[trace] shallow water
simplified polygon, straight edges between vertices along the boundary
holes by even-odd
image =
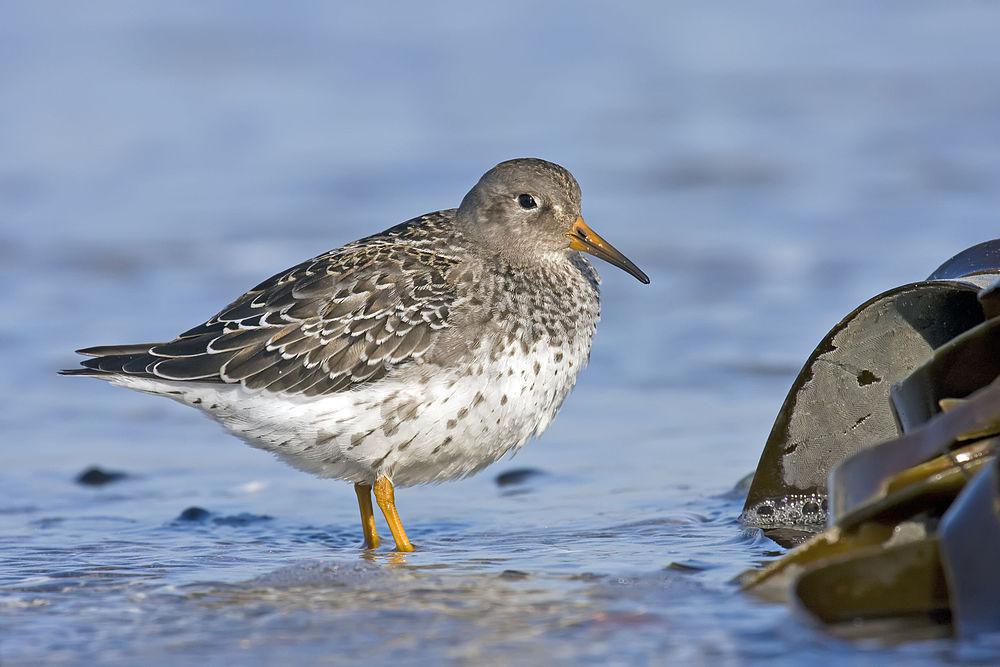
[[[984,3],[774,4],[768,13],[741,3],[596,9],[570,4],[511,3],[467,14],[459,3],[399,10],[301,6],[104,4],[101,8],[5,3],[0,33],[0,305],[0,342],[6,371],[0,375],[0,664],[174,664],[183,658],[246,663],[447,660],[462,662],[742,663],[999,661],[997,647],[937,641],[895,647],[833,639],[790,610],[755,602],[736,593],[733,576],[781,552],[777,545],[737,524],[741,495],[731,489],[754,465],[784,393],[815,342],[842,314],[881,289],[924,277],[955,251],[997,235],[1000,116],[1000,52],[994,47],[1000,9]],[[528,153],[570,166],[583,185],[587,220],[653,276],[648,288],[605,266],[605,309],[590,366],[550,431],[516,457],[462,483],[402,490],[396,499],[418,551],[407,556],[360,550],[356,502],[349,485],[309,478],[236,441],[188,408],[90,381],[56,377],[82,345],[163,338],[190,327],[255,282],[306,257],[428,210],[453,206],[483,170],[502,159]],[[104,487],[81,487],[73,478],[91,463],[129,475]],[[522,468],[542,471],[518,484],[498,486],[496,475]]]

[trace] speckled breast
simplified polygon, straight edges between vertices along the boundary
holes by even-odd
[[[532,271],[494,271],[492,282],[482,288],[471,308],[480,308],[479,326],[475,329],[477,342],[459,364],[432,374],[421,388],[422,400],[413,424],[422,424],[421,432],[405,450],[393,452],[380,464],[398,485],[445,480],[472,474],[510,452],[515,451],[546,429],[574,385],[579,372],[587,362],[599,314],[599,297],[596,274],[586,259],[578,258]]]

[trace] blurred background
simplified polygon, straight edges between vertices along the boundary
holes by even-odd
[[[776,552],[776,545],[738,528],[739,494],[726,494],[753,467],[784,395],[811,348],[840,317],[876,292],[924,277],[958,250],[996,236],[1000,170],[1000,7],[989,2],[874,2],[420,3],[107,2],[98,3],[3,2],[0,6],[0,319],[0,453],[0,659],[4,664],[239,656],[246,664],[293,656],[307,662],[354,656],[404,660],[414,655],[481,662],[550,658],[639,661],[650,657],[743,662],[776,657],[883,661],[887,650],[914,661],[962,658],[961,649],[942,643],[902,649],[841,644],[814,633],[783,610],[760,607],[735,595],[731,576]],[[398,502],[419,552],[405,561],[361,558],[354,496],[347,484],[308,478],[241,444],[186,407],[54,373],[75,364],[73,348],[98,344],[165,339],[202,321],[259,280],[309,257],[427,211],[453,207],[489,166],[517,156],[538,156],[569,167],[583,187],[586,220],[651,274],[649,288],[604,265],[604,315],[589,368],[548,434],[517,457],[463,483],[402,491]],[[125,482],[96,489],[75,485],[73,476],[92,463],[128,473]],[[525,485],[500,486],[495,475],[518,468],[537,472]],[[181,517],[191,505],[208,510],[194,522]],[[374,621],[367,637],[350,629]]]

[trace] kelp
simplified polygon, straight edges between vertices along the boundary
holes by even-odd
[[[820,621],[827,623],[846,623],[859,618],[880,619],[891,617],[921,616],[928,620],[945,616],[949,608],[946,577],[941,565],[937,539],[924,539],[902,544],[867,548],[844,558],[834,559],[803,573],[793,585],[796,598],[804,608]]]
[[[857,632],[857,621],[897,623],[896,628],[947,626],[961,636],[1000,631],[1000,474],[997,461],[1000,433],[1000,239],[969,248],[941,265],[926,281],[891,289],[857,308],[828,334],[809,358],[778,415],[750,487],[742,520],[776,538],[811,527],[825,530],[758,571],[743,575],[743,588],[766,599],[789,601],[823,623]],[[807,521],[794,510],[794,500],[805,497],[825,510]]]
[[[994,464],[973,479],[945,515],[939,528],[940,554],[948,584],[950,608],[958,634],[967,637],[997,632],[1000,628],[1000,532],[1000,467]]]
[[[995,383],[977,393],[969,400],[953,410],[939,414],[922,427],[899,438],[865,450],[839,464],[830,475],[829,513],[832,521],[839,521],[862,505],[874,503],[883,497],[886,482],[894,476],[943,454],[949,455],[951,449],[965,434],[976,431],[989,431],[1000,415],[1000,383]]]
[[[985,320],[977,298],[977,287],[972,283],[950,280],[905,285],[883,293],[856,309],[833,328],[813,352],[796,379],[776,419],[759,462],[746,501],[742,520],[747,524],[767,528],[791,524],[821,526],[826,522],[822,513],[806,513],[800,508],[807,503],[820,504],[827,491],[827,474],[836,464],[864,449],[902,434],[889,399],[890,388],[924,363],[932,351]]]
[[[850,623],[858,636],[857,621],[900,620],[922,637],[928,623],[947,626],[963,638],[1000,631],[1000,507],[1000,468],[995,457],[978,458],[978,470],[941,515],[934,507],[918,513],[908,512],[909,518],[897,523],[893,517],[880,512],[835,526],[758,571],[744,574],[743,588],[766,600],[791,602],[817,620],[830,625]],[[871,635],[879,635],[884,626],[874,625]]]
[[[935,350],[933,356],[890,390],[890,398],[902,431],[906,433],[919,427],[942,410],[941,404],[968,396],[1000,375],[1000,318],[995,318],[967,331]]]

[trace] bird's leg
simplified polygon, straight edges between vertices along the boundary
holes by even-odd
[[[394,539],[397,551],[402,552],[412,552],[414,549],[407,537],[402,523],[396,510],[394,499],[394,490],[391,481],[386,477],[377,477],[374,487],[375,498],[383,513]]]
[[[371,497],[372,486],[368,484],[356,483],[355,486],[361,516],[361,520],[366,548],[373,549],[379,546],[379,539],[377,533]]]

